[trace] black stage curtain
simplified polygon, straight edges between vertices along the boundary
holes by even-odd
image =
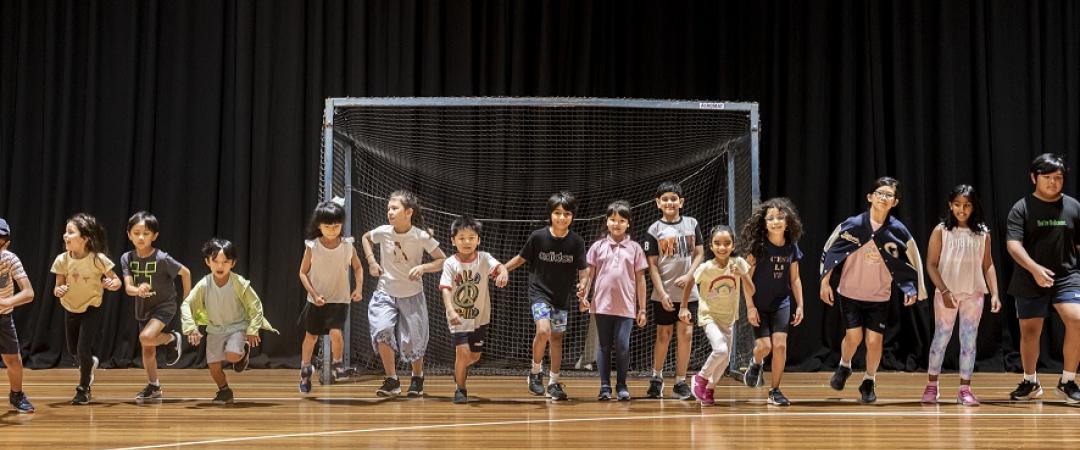
[[[864,209],[868,184],[878,175],[894,175],[904,183],[899,214],[923,245],[944,207],[944,194],[958,182],[976,185],[992,220],[995,256],[1003,291],[1014,268],[1003,249],[1004,219],[1011,204],[1032,189],[1025,170],[1032,156],[1045,151],[1066,153],[1073,166],[1080,162],[1080,3],[1069,1],[921,1],[603,2],[581,1],[482,2],[356,1],[0,1],[0,212],[15,228],[12,250],[22,257],[38,295],[35,302],[14,313],[30,367],[71,366],[62,349],[62,312],[51,292],[49,264],[61,250],[64,219],[77,211],[90,211],[107,225],[113,259],[130,247],[123,233],[127,216],[146,207],[162,218],[159,246],[188,264],[197,278],[208,273],[197,250],[205,239],[216,235],[237,241],[242,255],[236,271],[250,277],[263,297],[267,315],[284,334],[268,337],[255,366],[296,366],[302,332],[294,323],[303,302],[297,277],[303,224],[315,201],[322,99],[333,96],[580,96],[749,100],[762,103],[761,173],[764,196],[790,196],[800,208],[805,226],[803,276],[808,318],[790,338],[789,366],[801,370],[831,369],[837,361],[839,313],[818,301],[817,261],[826,236],[839,221]],[[887,340],[884,369],[923,369],[934,324],[930,302],[895,311]],[[140,364],[131,300],[111,292],[105,300],[106,323],[96,346],[106,368]],[[1017,326],[1012,300],[1005,295],[1005,311],[984,317],[979,336],[978,370],[1019,370]],[[1056,318],[1044,333],[1043,367],[1060,369],[1062,325]],[[1076,177],[1067,178],[1066,192],[1076,195]],[[955,341],[945,367],[956,368]],[[201,355],[192,354],[182,364],[201,365]]]

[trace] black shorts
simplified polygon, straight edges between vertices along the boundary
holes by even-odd
[[[668,311],[664,309],[661,302],[657,301],[651,301],[655,323],[660,326],[667,326],[674,325],[678,321],[678,314],[680,307],[680,303],[674,303],[674,311]],[[698,301],[689,302],[687,307],[691,314],[691,325],[697,324],[698,318]]]
[[[839,295],[841,308],[846,322],[847,329],[858,328],[864,328],[879,333],[884,334],[889,313],[889,301],[881,302],[874,302],[854,300]]]
[[[20,348],[12,314],[0,314],[0,354],[9,355],[20,355]]]
[[[758,313],[760,320],[760,326],[756,327],[752,327],[755,339],[766,338],[770,337],[774,333],[787,333],[791,318],[791,311],[790,304],[774,311],[763,311],[759,309]]]
[[[168,301],[147,307],[143,312],[143,314],[140,318],[138,311],[136,317],[140,325],[140,330],[146,326],[150,319],[156,319],[162,322],[167,329],[175,317],[178,309],[175,301]]]
[[[451,333],[451,337],[452,343],[455,348],[460,345],[468,344],[470,352],[477,353],[481,353],[484,351],[487,325],[483,325],[472,331],[468,332],[461,332]]]
[[[327,335],[332,329],[343,330],[350,303],[326,303],[321,306],[317,306],[309,302],[305,307],[303,320],[305,332],[312,335]]]

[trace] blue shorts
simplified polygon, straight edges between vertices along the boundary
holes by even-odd
[[[1080,303],[1080,291],[1066,290],[1055,294],[1051,296],[1035,297],[1015,297],[1015,302],[1018,319],[1046,318],[1049,314],[1050,309],[1053,304],[1066,303]]]
[[[558,309],[545,302],[532,303],[532,314],[534,322],[542,320],[550,320],[551,331],[555,333],[565,333],[567,328],[568,314],[568,310]]]

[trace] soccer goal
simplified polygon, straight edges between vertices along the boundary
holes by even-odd
[[[682,213],[698,220],[704,235],[716,223],[739,227],[759,198],[758,164],[759,120],[757,103],[739,102],[585,98],[460,98],[330,98],[325,102],[320,198],[344,197],[347,214],[345,232],[358,238],[365,232],[386,223],[386,199],[393,190],[408,189],[418,194],[426,222],[448,256],[454,253],[448,225],[459,215],[469,214],[483,222],[480,248],[504,262],[515,256],[532,230],[546,226],[545,200],[555,191],[569,190],[581,200],[572,227],[590,245],[605,228],[604,207],[621,198],[634,205],[630,236],[640,241],[646,228],[661,216],[655,202],[656,186],[665,179],[680,182],[687,202]],[[529,368],[533,328],[527,296],[527,267],[513,272],[507,288],[491,288],[493,306],[485,353],[473,373],[520,374]],[[424,368],[427,373],[452,373],[454,358],[436,273],[423,277],[430,318],[430,339]],[[346,334],[346,365],[368,372],[381,371],[378,355],[373,350],[368,333],[367,303],[377,282],[368,276],[364,283],[364,302],[352,303]],[[573,309],[564,344],[563,367],[571,370],[584,351],[590,318]],[[634,329],[631,338],[631,371],[640,372],[651,368],[655,331],[650,307],[649,326]],[[731,368],[737,372],[747,365],[753,337],[743,317],[737,325]],[[691,370],[700,366],[711,350],[702,330],[695,328]],[[324,338],[319,359],[321,381],[329,382],[329,343]],[[672,373],[676,347],[672,341],[665,371]]]

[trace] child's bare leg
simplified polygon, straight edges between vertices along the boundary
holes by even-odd
[[[656,325],[656,340],[654,346],[654,356],[653,369],[657,374],[662,372],[668,351],[669,346],[673,332],[673,325]]]
[[[306,332],[302,345],[302,366],[307,366],[311,365],[311,359],[316,345],[318,341],[318,336]]]
[[[693,334],[693,326],[680,321],[676,324],[677,336],[677,349],[676,372],[676,382],[685,381],[687,371],[690,357]]]
[[[344,343],[342,330],[338,329],[331,329],[329,335],[330,336],[332,360],[335,362],[343,361],[343,355]]]
[[[543,319],[535,321],[536,332],[535,333],[532,348],[532,361],[534,365],[538,365],[542,363],[543,357],[552,333],[551,333],[550,319]]]
[[[382,342],[377,343],[380,359],[384,368],[385,377],[392,377],[396,376],[396,367],[394,350],[387,344]]]
[[[558,375],[560,372],[562,355],[562,349],[564,333],[558,332],[551,332],[549,341],[550,345],[550,362],[551,372]]]
[[[787,333],[773,333],[771,345],[772,349],[771,380],[771,388],[779,388],[786,366]]]
[[[212,378],[216,384],[219,390],[227,386],[228,383],[226,375],[223,369],[223,363],[219,361],[219,362],[208,363],[208,369]]]
[[[2,359],[6,367],[6,371],[8,378],[11,392],[21,392],[23,387],[23,367],[20,354],[3,354]]]

